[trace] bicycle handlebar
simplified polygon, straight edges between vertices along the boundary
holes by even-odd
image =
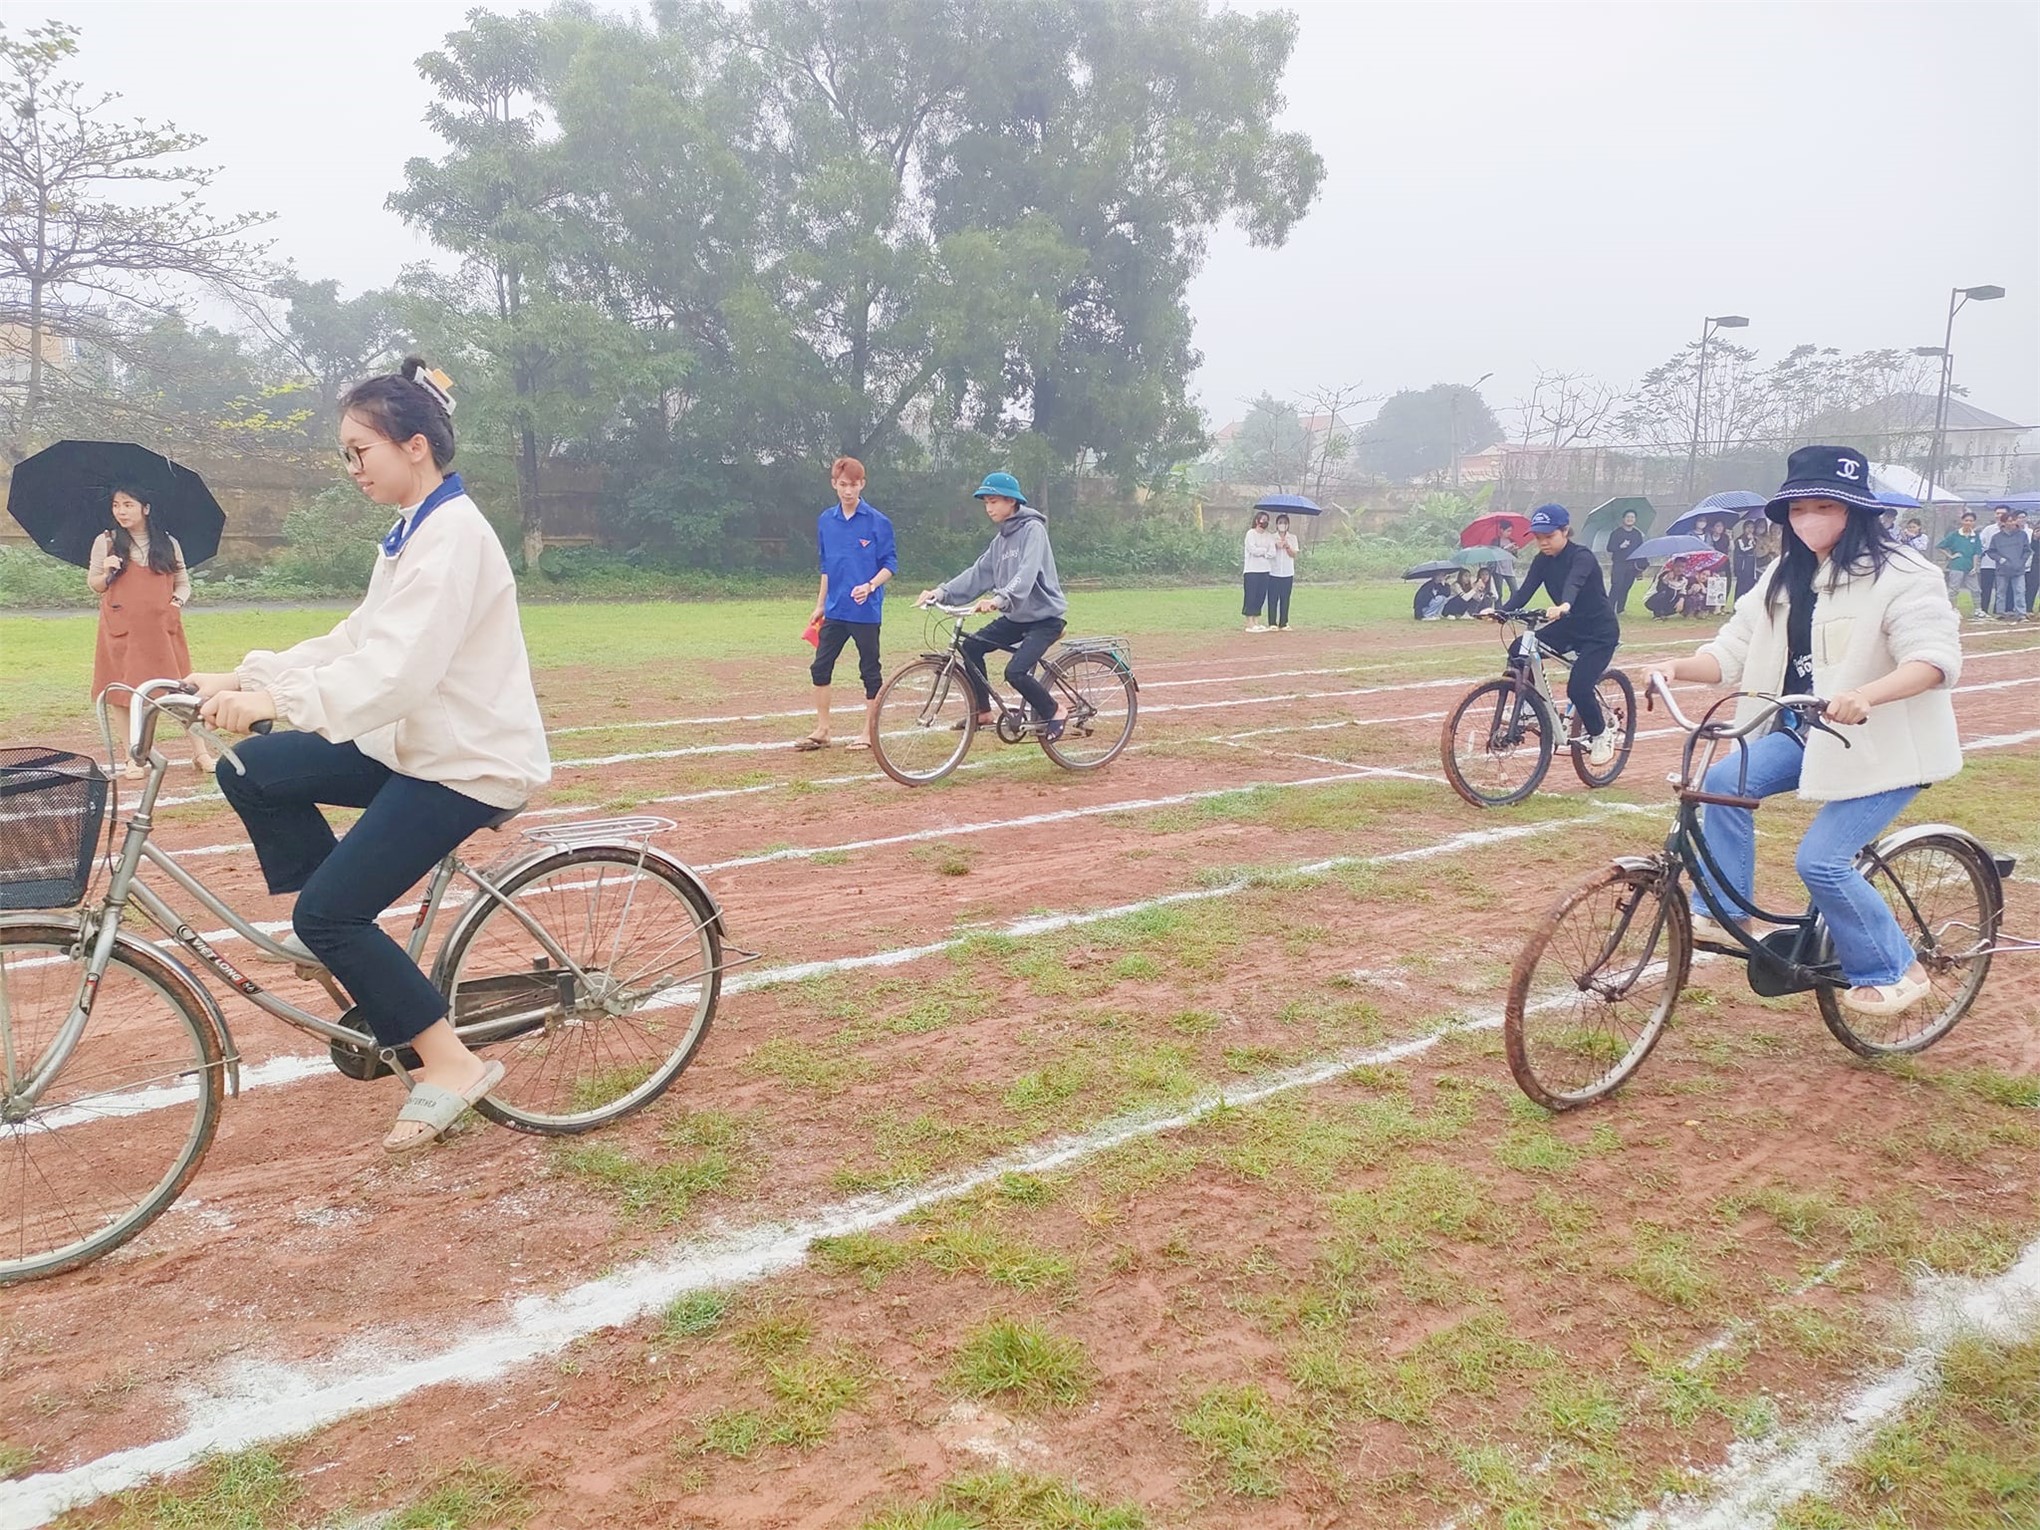
[[[922,606],[921,609],[936,612],[945,616],[960,619],[976,614],[975,604],[959,606],[946,605],[937,601],[931,601]]]
[[[146,748],[153,748],[155,713],[164,714],[230,762],[238,774],[246,775],[246,768],[231,744],[217,731],[199,720],[199,698],[182,680],[167,677],[143,682],[140,686],[123,687],[140,705],[129,708],[129,758],[140,760]],[[273,724],[265,718],[252,725],[251,732],[268,733]]]
[[[1754,697],[1768,703],[1746,723],[1735,726],[1706,719],[1696,722],[1682,711],[1662,676],[1653,674],[1646,690],[1646,704],[1653,706],[1659,698],[1663,701],[1673,722],[1685,732],[1724,742],[1740,741],[1768,724],[1782,711],[1793,711],[1803,715],[1809,726],[1836,737],[1848,749],[1852,743],[1824,719],[1826,700],[1810,696],[1779,697],[1759,692],[1740,692],[1735,695]]]

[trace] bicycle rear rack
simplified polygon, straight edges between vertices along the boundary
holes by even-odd
[[[620,841],[641,842],[677,827],[676,821],[655,815],[637,815],[601,819],[579,820],[563,824],[528,827],[521,830],[522,837],[543,844],[572,847],[591,843]]]
[[[1086,637],[1062,640],[1057,651],[1061,654],[1068,655],[1099,653],[1107,655],[1118,661],[1124,668],[1131,669],[1132,654],[1130,641],[1121,637]]]

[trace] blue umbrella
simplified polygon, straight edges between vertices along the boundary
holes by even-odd
[[[1651,562],[1691,553],[1711,552],[1716,550],[1708,542],[1693,536],[1667,535],[1646,541],[1629,555],[1633,560]]]
[[[1265,497],[1255,502],[1253,509],[1313,516],[1322,514],[1321,507],[1305,496],[1291,494],[1278,494]]]
[[[1914,509],[1921,508],[1921,501],[1909,495],[1893,490],[1876,490],[1874,496],[1878,502],[1886,507],[1902,509]]]
[[[1676,519],[1665,528],[1665,535],[1691,535],[1700,524],[1717,520],[1758,519],[1762,518],[1764,502],[1753,495],[1744,495],[1739,491],[1733,491],[1737,496],[1758,501],[1754,506],[1698,506]]]
[[[1990,507],[2005,506],[2025,510],[2030,514],[2040,510],[2040,491],[2024,491],[2019,493],[1974,500],[1972,503]]]
[[[1717,511],[1761,511],[1767,502],[1764,496],[1747,491],[1725,491],[1707,497],[1695,504],[1694,510],[1710,509]]]

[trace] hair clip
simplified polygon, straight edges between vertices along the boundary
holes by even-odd
[[[453,380],[442,370],[430,366],[421,368],[411,379],[432,395],[450,416],[456,408],[456,402],[452,394]]]

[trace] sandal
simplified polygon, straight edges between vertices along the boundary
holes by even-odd
[[[1844,991],[1840,996],[1840,1003],[1845,1007],[1859,1013],[1876,1016],[1896,1015],[1930,995],[1933,986],[1925,976],[1916,979],[1903,975],[1893,983],[1880,985],[1861,985]]]
[[[393,1156],[417,1150],[436,1140],[476,1103],[499,1086],[505,1075],[504,1064],[490,1061],[473,1085],[462,1091],[453,1091],[428,1083],[415,1084],[397,1118],[397,1124],[384,1140],[385,1151]]]
[[[796,752],[810,752],[822,750],[828,747],[828,740],[810,735],[799,739],[792,747]]]

